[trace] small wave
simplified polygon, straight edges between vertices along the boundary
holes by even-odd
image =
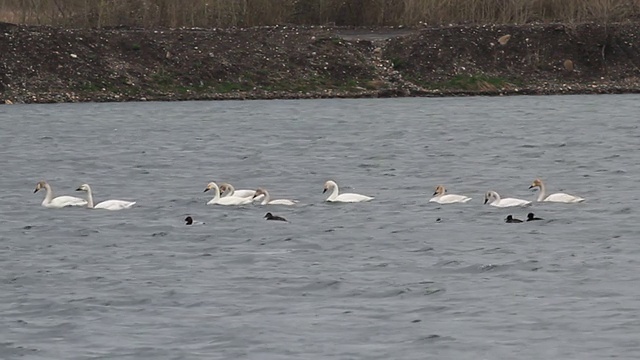
[[[91,234],[95,234],[99,233],[99,231],[94,229],[80,229],[78,232],[81,237],[87,237],[91,235]]]
[[[617,215],[630,214],[633,212],[633,208],[629,207],[626,207],[616,210],[613,212],[611,213]]]
[[[326,280],[324,281],[316,281],[302,286],[296,287],[290,287],[284,288],[285,290],[300,291],[306,292],[322,290],[327,289],[335,289],[339,288],[342,282],[338,280]]]
[[[427,246],[419,249],[413,250],[409,251],[411,252],[425,252],[432,251],[435,249],[432,247]]]
[[[439,341],[453,341],[456,339],[455,338],[448,336],[443,336],[436,334],[432,334],[424,337],[420,337],[413,342],[420,343],[427,343]]]
[[[446,289],[434,287],[424,287],[415,285],[412,287],[394,288],[380,291],[372,292],[371,293],[367,292],[359,294],[360,297],[364,296],[368,298],[388,298],[400,296],[407,296],[411,295],[420,296],[427,296],[434,295],[439,293],[443,293]]]

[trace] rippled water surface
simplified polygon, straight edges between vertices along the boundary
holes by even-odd
[[[633,96],[536,97],[91,104],[0,106],[1,201],[0,207],[0,359],[54,359],[601,359],[611,357],[634,359],[640,354],[640,245],[638,217],[640,162],[639,97]],[[39,206],[45,194],[32,192],[40,179],[46,179],[58,195],[75,195],[79,184],[90,183],[96,200],[119,199],[138,201],[134,209],[112,212],[81,208],[49,209]],[[232,182],[238,189],[267,188],[274,198],[299,199],[298,207],[252,205],[241,207],[208,206],[207,182]],[[543,178],[551,192],[563,191],[587,198],[581,205],[536,203],[529,209],[499,209],[483,204],[483,192],[494,189],[503,195],[534,200],[536,193],[527,188],[536,177]],[[324,204],[323,182],[335,179],[343,190],[377,197],[368,204]],[[450,192],[474,197],[470,203],[442,206],[427,202],[436,184],[445,184]],[[533,223],[504,224],[507,213],[522,218],[530,211],[546,220]],[[266,210],[290,219],[290,223],[264,221]],[[189,227],[182,224],[186,214],[207,224]]]

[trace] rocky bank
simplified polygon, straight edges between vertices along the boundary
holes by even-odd
[[[288,99],[293,98],[431,96],[585,93],[640,93],[640,27],[633,23],[568,25],[564,24],[496,25],[475,26],[459,25],[433,28],[407,29],[376,28],[372,29],[313,26],[281,26],[240,29],[144,29],[122,28],[96,29],[68,29],[0,23],[0,102],[12,103],[224,99]]]

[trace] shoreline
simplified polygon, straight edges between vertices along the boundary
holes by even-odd
[[[581,94],[640,94],[640,54],[640,28],[631,23],[599,24],[457,25],[416,29],[402,28],[366,28],[314,26],[274,26],[240,29],[66,29],[43,26],[26,26],[0,23],[0,104],[21,103],[290,99],[492,96]]]
[[[325,99],[354,99],[397,98],[442,98],[465,97],[534,96],[571,95],[601,95],[640,94],[640,88],[621,88],[614,86],[605,85],[594,88],[583,88],[578,86],[564,89],[543,89],[535,88],[504,91],[451,91],[416,93],[364,92],[340,93],[311,93],[307,94],[287,93],[280,94],[262,93],[234,93],[200,94],[192,96],[176,96],[172,95],[160,96],[156,95],[145,97],[132,97],[107,95],[103,96],[92,94],[85,96],[74,94],[40,94],[35,98],[15,102],[8,98],[0,105],[29,104],[83,103],[134,102],[154,102],[207,101],[239,101],[262,100],[302,100]]]

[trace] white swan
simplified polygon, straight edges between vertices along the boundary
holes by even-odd
[[[207,205],[230,205],[228,206],[237,205],[241,205],[250,204],[253,199],[251,198],[244,198],[232,196],[220,197],[220,189],[215,182],[210,182],[205,189],[204,192],[206,192],[210,190],[214,190],[214,196],[211,200],[207,202]]]
[[[484,205],[488,203],[493,206],[500,207],[528,206],[531,205],[531,201],[521,199],[513,198],[501,198],[497,192],[493,191],[488,191],[485,195]]]
[[[62,208],[70,206],[83,206],[87,205],[87,201],[83,199],[77,197],[69,196],[60,196],[55,198],[51,186],[45,181],[41,181],[36,184],[34,192],[35,193],[42,189],[46,189],[46,195],[41,205],[48,208]]]
[[[271,200],[270,193],[269,195],[268,191],[263,188],[258,188],[255,193],[254,195],[254,199],[256,199],[261,195],[265,196],[262,200],[261,205],[294,205],[299,202],[296,200],[281,199]]]
[[[221,193],[221,197],[226,197],[228,196],[246,198],[253,198],[255,194],[256,190],[237,190],[229,183],[223,183],[219,185],[219,187]],[[265,195],[260,195],[252,200],[261,200]]]
[[[137,203],[135,202],[120,200],[107,200],[94,205],[92,194],[92,190],[88,184],[83,184],[75,190],[87,192],[87,208],[94,209],[119,210],[128,209],[132,207]]]
[[[441,204],[465,203],[471,200],[472,198],[466,196],[453,194],[446,194],[446,189],[443,185],[438,185],[435,189],[433,196],[428,202],[435,202]]]
[[[329,190],[333,190],[329,196],[326,200],[328,202],[342,202],[349,203],[360,202],[364,202],[369,201],[375,199],[372,197],[354,193],[347,193],[339,194],[339,188],[336,182],[329,180],[325,182],[324,187],[323,194]]]
[[[564,193],[557,193],[546,195],[546,189],[544,184],[541,179],[535,179],[529,189],[540,187],[540,192],[537,199],[538,202],[544,201],[545,202],[573,203],[578,203],[584,201],[584,199],[580,197]]]

